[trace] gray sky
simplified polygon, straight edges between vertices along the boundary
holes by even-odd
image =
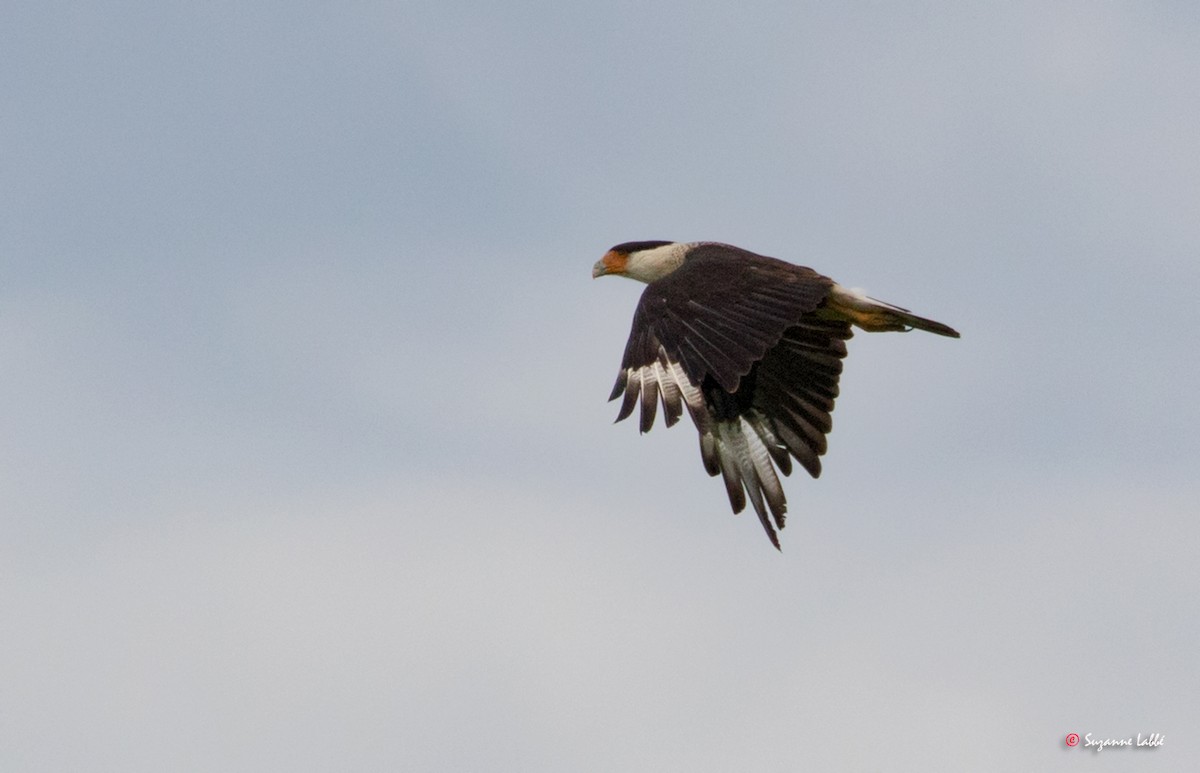
[[[1109,739],[1164,733],[1162,748],[1104,750],[1135,770],[1185,770],[1200,744],[1199,460],[1200,14],[1188,3],[506,3],[436,3],[7,3],[0,12],[0,766],[6,771],[641,770],[1097,770],[1094,751],[1064,747],[1067,732]],[[731,516],[721,482],[705,476],[690,425],[641,436],[606,403],[641,287],[620,279],[591,282],[590,267],[609,245],[632,239],[722,240],[800,263],[960,329],[964,338],[860,334],[852,341],[823,478],[786,480],[792,512],[777,555],[752,516]]]

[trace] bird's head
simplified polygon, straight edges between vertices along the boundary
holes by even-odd
[[[688,244],[657,240],[650,241],[626,242],[613,247],[593,266],[593,278],[608,275],[624,276],[647,283],[654,281],[672,272],[682,263],[688,248]]]

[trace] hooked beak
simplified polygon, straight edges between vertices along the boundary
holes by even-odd
[[[628,257],[628,255],[611,250],[598,261],[594,264],[592,275],[595,278],[610,274],[624,274]]]

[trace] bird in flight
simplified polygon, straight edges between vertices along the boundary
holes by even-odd
[[[870,332],[921,330],[958,339],[957,330],[848,289],[811,269],[717,242],[640,241],[617,244],[594,264],[593,277],[616,274],[647,283],[637,307],[616,383],[609,399],[623,398],[617,421],[625,420],[640,403],[640,431],[645,434],[654,424],[660,399],[667,427],[674,425],[686,407],[699,433],[701,458],[709,476],[721,475],[734,513],[741,513],[748,497],[773,546],[781,549],[777,531],[785,526],[786,500],[776,469],[790,476],[793,458],[815,479],[820,473],[846,347],[853,325]]]

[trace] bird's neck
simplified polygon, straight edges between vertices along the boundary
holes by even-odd
[[[625,276],[647,283],[655,281],[671,273],[680,267],[684,260],[688,245],[684,243],[674,243],[636,252],[629,255],[625,269]]]

